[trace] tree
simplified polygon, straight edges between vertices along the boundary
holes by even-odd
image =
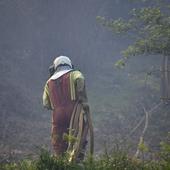
[[[141,55],[151,54],[155,55],[159,55],[163,57],[161,70],[162,80],[162,99],[168,101],[166,100],[170,100],[170,11],[169,13],[170,7],[170,2],[163,0],[135,0],[142,6],[139,8],[135,8],[130,11],[130,15],[128,19],[119,18],[115,20],[111,19],[107,19],[98,15],[97,19],[102,25],[108,28],[115,34],[122,36],[127,37],[126,35],[133,40],[133,44],[123,51],[122,52],[122,58],[115,64],[120,67],[124,67],[125,63],[126,63],[128,58],[132,56]]]

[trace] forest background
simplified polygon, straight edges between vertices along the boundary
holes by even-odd
[[[59,55],[65,55],[71,58],[75,67],[83,72],[86,78],[86,83],[88,96],[94,123],[95,141],[95,152],[97,155],[103,152],[105,144],[110,149],[114,144],[126,143],[132,146],[132,154],[136,149],[144,124],[143,124],[132,134],[133,129],[143,117],[145,114],[145,109],[148,111],[159,103],[161,95],[160,87],[161,81],[160,82],[161,73],[158,71],[151,73],[155,70],[159,70],[162,60],[161,55],[150,55],[136,56],[129,59],[127,64],[123,70],[117,69],[114,64],[122,57],[120,51],[128,47],[133,41],[129,38],[123,38],[119,36],[115,36],[104,27],[96,19],[97,16],[116,19],[120,17],[128,18],[129,11],[134,8],[140,8],[141,4],[120,0],[113,0],[101,1],[103,0],[70,1],[60,0],[56,1],[12,0],[0,0],[0,35],[1,39],[0,44],[0,75],[1,79],[0,84],[0,106],[1,110],[0,127],[0,158],[11,156],[16,159],[35,154],[37,147],[45,146],[50,149],[50,136],[51,114],[42,107],[42,94],[44,85],[49,76],[48,69],[54,58]],[[149,122],[145,138],[146,145],[153,151],[158,151],[161,140],[165,140],[169,130],[169,104],[161,106],[153,114]]]

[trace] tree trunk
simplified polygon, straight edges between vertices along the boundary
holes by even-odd
[[[170,100],[170,56],[164,56],[163,59],[161,71],[161,76],[162,84],[161,88],[162,94],[161,98],[166,102],[166,101]]]

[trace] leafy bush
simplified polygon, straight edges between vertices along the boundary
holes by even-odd
[[[161,151],[158,153],[159,157],[157,160],[153,160],[143,161],[138,159],[134,159],[128,156],[129,155],[125,152],[120,150],[114,150],[111,154],[107,154],[107,152],[98,158],[88,157],[83,162],[79,163],[74,163],[76,162],[69,163],[68,158],[67,160],[67,155],[65,155],[61,157],[57,157],[52,155],[47,151],[43,149],[38,159],[36,160],[25,160],[21,161],[18,163],[1,163],[0,166],[0,170],[169,170],[170,168],[170,144],[167,142],[163,142],[165,143],[161,143]]]

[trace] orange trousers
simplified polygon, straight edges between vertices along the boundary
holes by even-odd
[[[69,129],[69,125],[73,108],[73,105],[70,105],[64,108],[58,108],[58,109],[53,111],[52,116],[52,143],[54,151],[56,155],[61,155],[67,150],[68,142],[63,139],[63,136],[66,132],[68,135]]]

